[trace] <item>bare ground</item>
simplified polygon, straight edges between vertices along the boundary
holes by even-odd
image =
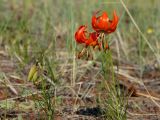
[[[75,87],[70,87],[71,89],[67,88],[63,86],[69,86],[72,78],[72,64],[66,63],[66,65],[63,59],[65,52],[60,52],[59,56],[57,56],[58,59],[63,61],[61,65],[59,65],[59,73],[61,76],[61,80],[62,86],[56,89],[56,97],[60,97],[61,101],[56,109],[56,120],[70,119],[100,120],[102,119],[100,109],[96,105],[96,98],[98,95],[97,86],[102,82],[102,77],[99,72],[100,68],[100,63],[96,62],[92,64],[88,61],[78,60],[78,68]],[[121,87],[125,90],[126,94],[126,100],[128,95],[130,95],[128,102],[128,107],[127,112],[128,120],[160,120],[160,79],[160,70],[156,66],[152,65],[146,65],[145,71],[143,73],[140,77],[140,71],[137,65],[135,65],[128,63],[127,64],[120,61],[118,68],[115,64],[115,71],[116,75],[120,81]],[[33,93],[37,99],[41,99],[38,94],[38,93],[42,92],[36,86],[26,80],[26,77],[29,69],[28,67],[24,68],[22,76],[17,76],[16,72],[17,70],[17,66],[15,62],[8,56],[7,52],[2,49],[0,51],[0,71],[1,75],[0,93],[0,102],[1,106],[0,111],[0,118],[2,119],[6,118],[11,119],[19,117],[19,115],[25,119],[45,119],[44,114],[40,109],[39,113],[35,110],[35,106],[33,100]],[[24,92],[28,90],[32,91],[32,94],[27,94]],[[11,101],[6,105],[9,107],[3,107],[7,100]],[[55,96],[53,92],[53,99]],[[116,58],[113,59],[116,61]]]

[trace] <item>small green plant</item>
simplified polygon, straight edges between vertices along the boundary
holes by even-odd
[[[51,60],[48,59],[50,58],[43,56],[45,55],[39,55],[41,56],[35,65],[32,65],[32,66],[29,72],[28,77],[28,81],[30,81],[34,83],[37,87],[37,88],[41,90],[40,97],[40,99],[36,99],[35,97],[35,103],[39,103],[38,104],[43,111],[44,111],[46,115],[46,119],[49,120],[53,120],[55,116],[54,117],[55,113],[56,101],[56,96],[54,96],[57,83],[55,76],[55,74],[51,64]]]

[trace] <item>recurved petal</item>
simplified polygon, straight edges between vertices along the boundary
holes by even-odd
[[[99,22],[99,23],[98,27],[103,30],[106,30],[104,29],[108,28],[108,24],[109,20],[108,16],[106,12],[103,12],[101,17],[100,15]]]
[[[98,43],[98,39],[99,33],[93,32],[89,34],[89,39],[85,42],[88,47],[88,45],[91,46],[96,46]]]
[[[110,29],[114,30],[115,29],[116,29],[118,22],[119,19],[116,13],[116,11],[114,11],[113,14],[113,19],[110,25]]]
[[[85,36],[87,26],[83,25],[84,26],[80,26],[75,34],[75,40],[79,43],[85,43],[83,42],[87,39],[86,34]]]
[[[99,36],[99,33],[95,32],[91,32],[93,33],[90,33],[90,39],[94,40],[92,41],[97,41]]]
[[[93,15],[92,18],[92,27],[93,29],[97,29],[97,19],[95,15]]]
[[[101,18],[103,21],[108,22],[109,21],[108,14],[105,12],[103,12]]]

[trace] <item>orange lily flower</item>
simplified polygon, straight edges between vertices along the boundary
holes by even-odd
[[[80,26],[76,33],[75,34],[75,40],[79,43],[85,43],[86,47],[89,46],[93,46],[93,47],[100,44],[98,42],[99,33],[95,32],[89,33],[89,34],[88,38],[86,35],[87,31],[86,30],[87,26]]]
[[[95,13],[92,17],[92,26],[95,31],[98,32],[111,33],[115,31],[118,23],[118,19],[119,19],[116,13],[116,11],[114,11],[113,14],[113,20],[110,20],[108,17],[107,13],[105,12],[103,12],[101,16],[97,17],[96,18]]]

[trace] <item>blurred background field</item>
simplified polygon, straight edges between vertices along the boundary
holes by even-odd
[[[110,18],[112,18],[112,11],[115,9],[120,19],[116,32],[110,35],[109,36],[111,50],[113,54],[113,60],[115,67],[115,72],[122,86],[127,90],[133,85],[136,92],[137,93],[129,98],[129,105],[127,113],[128,119],[137,120],[147,119],[150,120],[160,119],[159,112],[160,114],[160,78],[160,70],[159,66],[160,62],[160,10],[160,0],[100,0],[20,0],[0,0],[0,84],[0,119],[45,119],[43,110],[41,108],[43,105],[35,101],[31,94],[35,94],[37,99],[39,94],[43,91],[39,86],[42,81],[39,81],[35,84],[27,79],[29,71],[33,65],[37,64],[37,62],[41,63],[43,70],[47,72],[48,81],[47,86],[55,86],[48,89],[51,90],[49,98],[54,101],[54,113],[57,120],[62,119],[101,119],[97,113],[90,114],[86,112],[75,112],[82,108],[92,108],[96,106],[97,84],[103,80],[98,52],[96,51],[91,51],[94,55],[93,61],[84,59],[80,60],[75,57],[76,53],[82,49],[76,43],[74,39],[75,32],[80,25],[87,24],[91,31],[91,18],[94,12],[99,10],[108,12]],[[80,94],[81,98],[76,96]],[[79,85],[82,85],[80,89]]]

